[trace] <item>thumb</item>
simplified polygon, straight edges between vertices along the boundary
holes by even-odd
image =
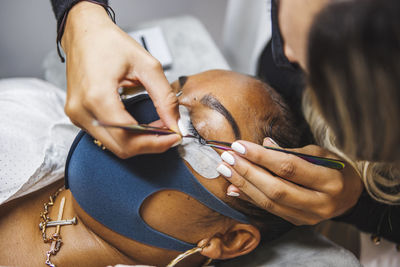
[[[163,72],[161,65],[157,62],[157,66],[150,71],[144,72],[140,80],[146,89],[153,102],[158,114],[167,127],[179,133],[179,129],[177,123],[179,118],[178,105],[178,100],[176,96],[168,82]]]
[[[304,147],[302,148],[283,148],[280,146],[278,144],[275,140],[269,137],[265,137],[263,141],[263,146],[269,147],[271,148],[282,149],[286,151],[290,151],[295,152],[304,153]]]
[[[265,138],[264,138],[263,142],[263,146],[267,146],[280,148],[280,147],[277,143],[277,142],[272,139],[273,138],[267,137]]]

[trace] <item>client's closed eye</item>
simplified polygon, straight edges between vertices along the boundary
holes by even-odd
[[[205,143],[206,145],[206,141],[199,133],[195,128],[191,120],[190,123],[188,130],[190,134],[198,138],[199,142],[204,145]]]

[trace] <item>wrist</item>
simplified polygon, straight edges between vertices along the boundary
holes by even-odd
[[[69,12],[65,23],[64,32],[61,39],[61,46],[66,54],[68,54],[68,50],[71,44],[83,37],[88,31],[90,27],[94,26],[98,28],[103,26],[105,26],[101,24],[113,23],[104,7],[98,4],[87,1],[81,1],[74,5]]]

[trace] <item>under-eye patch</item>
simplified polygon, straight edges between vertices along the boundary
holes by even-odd
[[[215,150],[210,147],[205,145],[206,141],[200,136],[192,124],[188,109],[184,106],[180,104],[179,109],[180,115],[180,119],[178,125],[183,136],[187,136],[188,135],[198,137],[196,138],[183,138],[182,144],[178,148],[179,154],[193,169],[195,171],[203,177],[209,179],[217,178],[219,174],[216,170],[221,161],[219,154]]]

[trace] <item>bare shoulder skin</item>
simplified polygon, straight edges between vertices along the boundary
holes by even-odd
[[[46,258],[46,252],[50,247],[50,243],[44,243],[42,239],[41,232],[39,228],[40,214],[43,210],[43,203],[48,202],[49,198],[57,189],[63,185],[63,180],[30,195],[6,204],[0,208],[0,260],[0,264],[6,264],[12,266],[44,266]],[[63,242],[60,250],[56,256],[52,258],[52,262],[57,265],[62,263],[63,266],[105,266],[112,263],[116,264],[120,263],[133,264],[134,262],[114,248],[101,238],[88,229],[78,216],[78,224],[74,225],[62,226],[60,232]],[[50,218],[56,220],[61,199],[63,196],[66,198],[63,219],[69,219],[77,215],[73,208],[73,198],[69,190],[64,190],[56,199],[54,206],[50,210]],[[54,233],[55,228],[51,228],[47,231],[48,235]]]

